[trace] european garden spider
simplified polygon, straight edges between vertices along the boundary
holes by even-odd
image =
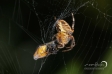
[[[59,48],[64,48],[66,44],[68,44],[71,40],[71,44],[70,47],[65,47],[70,49],[64,50],[63,51],[63,52],[70,51],[75,45],[75,41],[73,36],[72,35],[74,31],[75,19],[73,13],[70,14],[72,14],[72,18],[73,24],[72,22],[72,27],[70,27],[68,23],[66,21],[62,20],[57,20],[56,24],[57,34],[56,33],[53,37],[54,40],[55,38],[58,44],[57,47],[57,48],[61,49]]]

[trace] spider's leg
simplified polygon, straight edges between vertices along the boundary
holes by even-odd
[[[72,25],[72,30],[74,30],[75,22],[74,14],[72,13],[71,12],[72,18],[72,22],[73,20]]]
[[[57,47],[60,48],[58,49],[64,48],[65,45],[62,43],[58,43]]]
[[[69,37],[71,38],[70,42],[71,40],[71,44],[70,47],[65,47],[68,48],[70,49],[64,50],[61,52],[66,52],[72,50],[72,49],[75,45],[75,40],[73,36]]]
[[[52,38],[52,40],[55,40],[56,38],[56,33]]]

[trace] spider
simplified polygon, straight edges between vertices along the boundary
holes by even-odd
[[[73,36],[72,35],[74,31],[75,19],[73,13],[70,14],[72,14],[72,18],[73,24],[72,22],[72,27],[70,27],[68,23],[66,21],[62,20],[57,20],[56,25],[56,29],[58,33],[54,35],[52,39],[56,39],[57,43],[58,43],[57,48],[60,48],[58,49],[63,48],[64,48],[66,44],[68,44],[71,40],[71,44],[70,47],[65,47],[69,49],[65,50],[63,50],[63,52],[70,51],[75,45],[75,40]]]

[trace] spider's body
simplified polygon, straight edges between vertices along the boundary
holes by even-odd
[[[64,47],[70,40],[70,38],[68,34],[65,33],[67,32],[59,32],[55,35],[56,39],[57,43],[58,43],[57,47],[60,48],[64,48]]]
[[[71,46],[66,48],[70,48],[67,50],[63,50],[65,51],[63,52],[71,50],[75,45],[75,41],[73,36],[72,35],[74,31],[74,24],[75,20],[73,14],[72,15],[73,20],[72,18],[73,21],[72,26],[71,28],[68,23],[66,21],[62,20],[58,20],[56,23],[56,29],[58,33],[54,35],[53,39],[56,38],[57,42],[58,43],[57,48],[64,48],[66,44],[68,44],[71,40]]]
[[[56,24],[56,26],[57,32],[61,31],[62,32],[66,32],[67,34],[71,34],[75,31],[72,29],[71,28],[67,22],[63,20],[58,20]]]
[[[69,42],[70,40],[70,38],[68,34],[65,33],[67,32],[58,32],[56,35],[57,42],[60,44],[62,44],[62,46],[63,46]]]

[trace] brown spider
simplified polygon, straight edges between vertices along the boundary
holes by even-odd
[[[58,33],[53,36],[53,40],[55,37],[57,42],[58,43],[57,48],[64,48],[66,44],[68,44],[71,40],[71,44],[70,47],[65,47],[70,49],[64,50],[63,51],[63,52],[70,51],[75,45],[75,41],[73,36],[72,35],[74,31],[74,27],[75,23],[74,25],[75,21],[74,16],[72,12],[72,19],[73,23],[72,24],[72,29],[67,22],[63,20],[57,20],[56,24],[56,28]]]

